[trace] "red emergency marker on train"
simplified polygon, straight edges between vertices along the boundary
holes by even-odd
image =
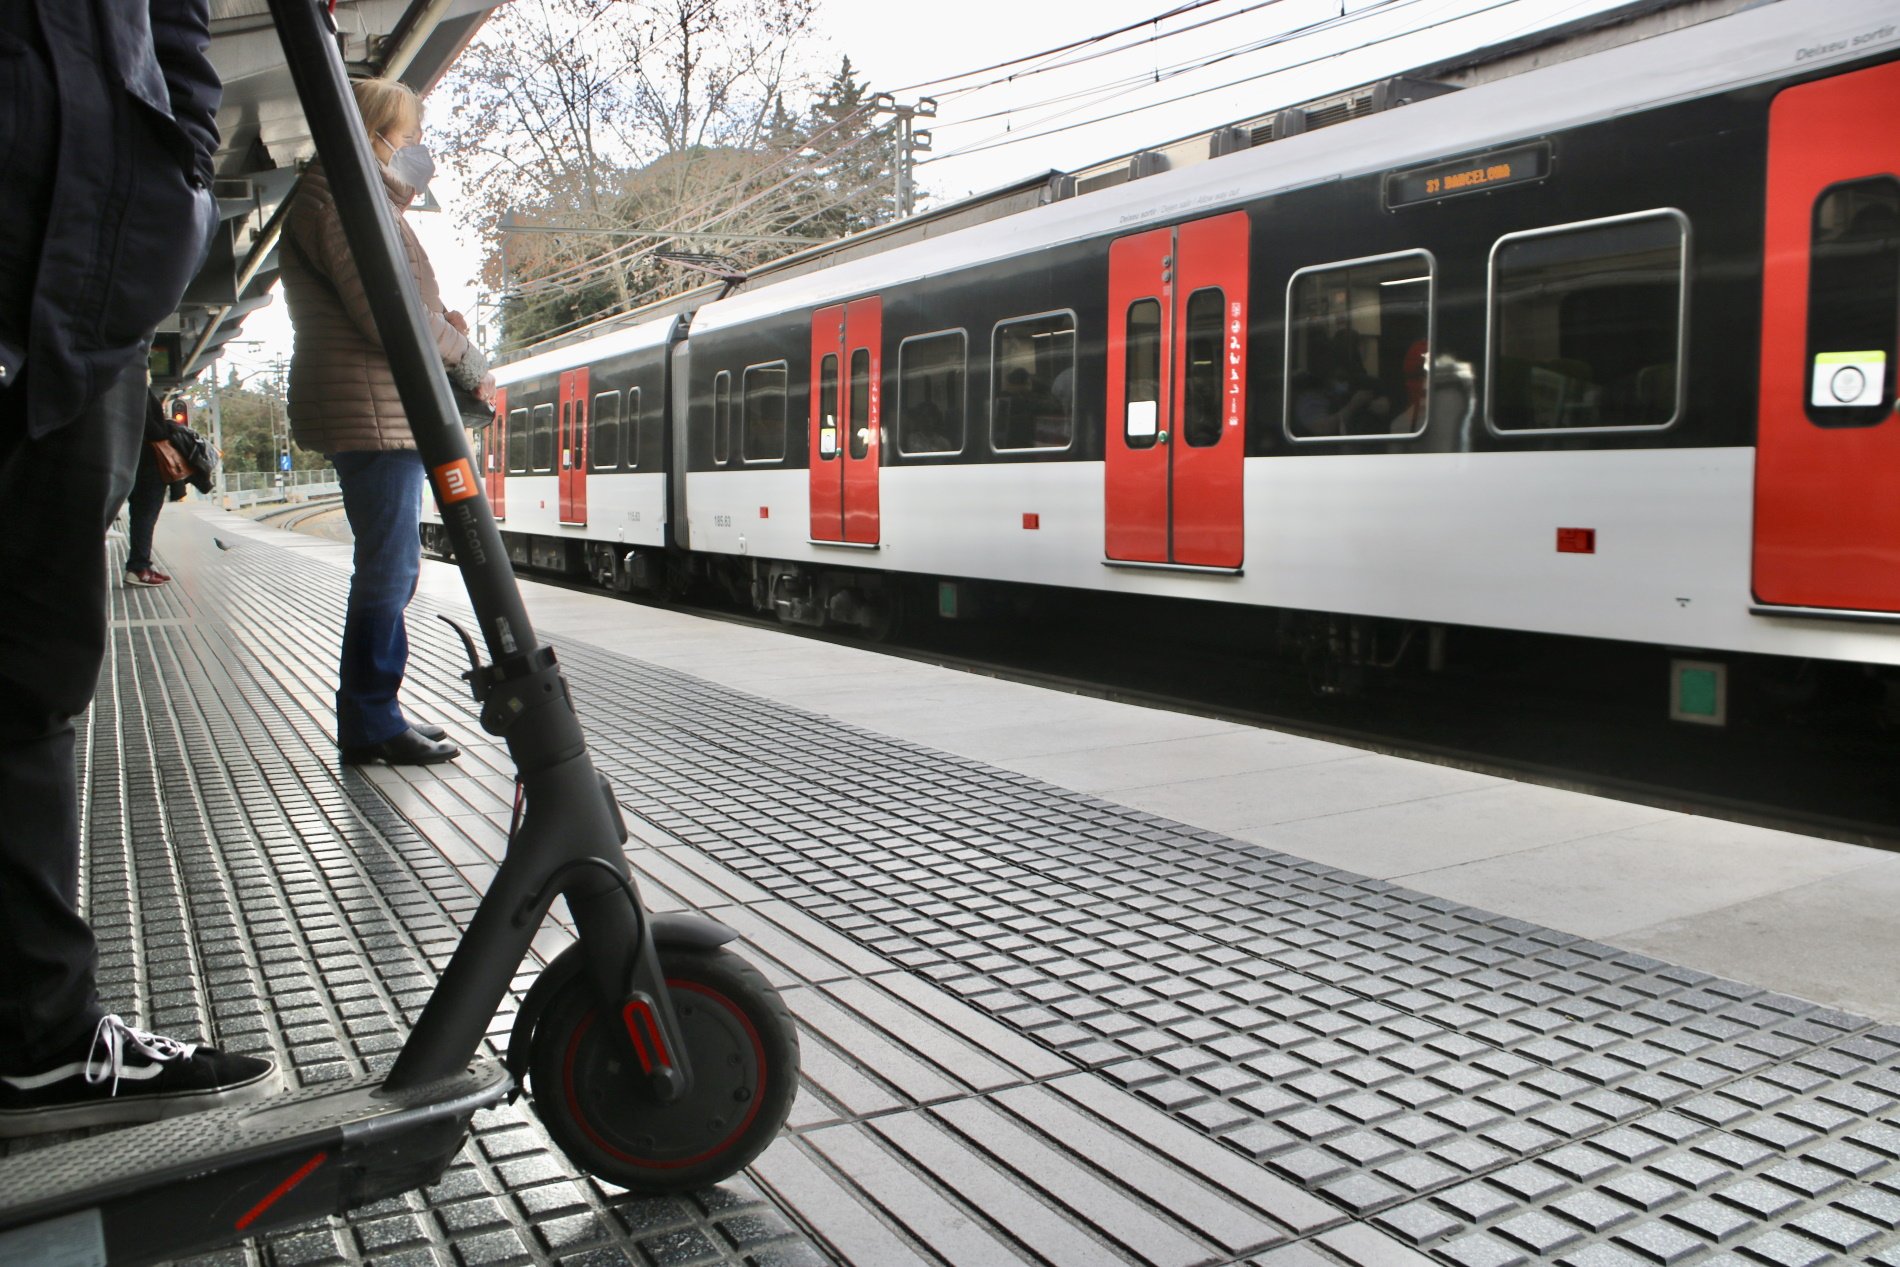
[[[1556,548],[1558,552],[1592,554],[1596,552],[1596,530],[1592,528],[1569,528],[1559,527],[1557,531]]]
[[[1022,517],[1022,525],[1025,530],[1038,530],[1040,526],[1040,518],[1039,513],[1033,513],[1025,512]]]

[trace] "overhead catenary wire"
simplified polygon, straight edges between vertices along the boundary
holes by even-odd
[[[1009,117],[1087,97],[1097,99],[1167,80],[1203,67],[1258,51],[1275,43],[1336,27],[1342,19],[1336,15],[1302,27],[1293,28],[1242,47],[1196,57],[1040,99],[953,120],[940,119],[933,124],[933,132],[939,132],[993,119]],[[1286,0],[1260,0],[1260,2],[1171,34],[1178,34],[1279,4]],[[1102,56],[1138,48],[1142,44],[1128,44],[1113,50],[1103,50]],[[1383,11],[1394,0],[1378,0],[1374,8]],[[1373,7],[1353,16],[1370,15]],[[1080,64],[1079,60],[1050,70]],[[1012,81],[994,81],[998,84]]]
[[[870,141],[885,139],[883,132],[874,131],[863,134],[848,144],[819,156],[821,164],[797,171],[736,204],[717,210],[717,200],[703,202],[683,212],[673,224],[651,234],[651,245],[643,245],[641,240],[618,244],[587,259],[532,279],[515,288],[517,294],[527,295],[563,282],[570,286],[593,280],[616,266],[630,264],[648,255],[666,241],[668,231],[703,233],[716,228],[721,222],[800,179],[822,174],[822,164],[834,162],[852,153]],[[875,187],[880,182],[871,182],[855,190],[853,195]],[[758,177],[756,173],[741,184],[740,189]],[[710,215],[711,219],[695,219],[702,215]]]
[[[1228,90],[1261,79],[1331,60],[1343,54],[1335,51],[1281,65],[1224,82],[1100,116],[1041,130],[1004,133],[920,160],[918,166],[997,149],[1009,145],[1042,138],[1127,117],[1215,92]],[[1409,7],[1424,0],[1386,0],[1385,4],[1331,20],[1332,29],[1374,13],[1386,14],[1399,7]],[[1355,52],[1415,35],[1420,28],[1411,28],[1370,40],[1348,51]],[[1460,13],[1454,21],[1478,16],[1514,5],[1520,0],[1495,0],[1490,4]],[[1212,59],[1210,65],[1243,54],[1239,51]],[[1285,38],[1277,38],[1262,46],[1286,42]],[[1291,34],[1287,38],[1315,33],[1304,31]],[[1039,122],[1052,122],[1054,117]]]
[[[541,332],[538,341],[544,341],[640,308],[673,292],[663,283],[633,292],[624,300],[619,300]],[[804,221],[848,203],[867,190],[880,188],[884,182],[880,179],[850,189],[838,198],[811,211],[787,227],[795,227]],[[545,292],[540,302],[527,305],[531,311],[543,311],[565,294],[574,293],[570,288]],[[659,250],[657,245],[642,252],[643,256]],[[779,256],[773,256],[758,263],[766,263]]]
[[[804,162],[798,169],[740,203],[720,210],[720,204],[727,195],[721,194],[680,210],[676,219],[665,227],[670,230],[697,231],[708,227],[707,223],[695,222],[697,217],[718,211],[721,219],[800,179],[822,175],[825,167],[852,153],[871,140],[883,139],[885,134],[878,130],[869,131],[834,150],[809,153],[813,144],[871,111],[868,103],[835,121],[805,140],[801,146],[745,176],[737,188],[742,189],[802,158]],[[638,243],[628,243],[593,258],[604,263],[612,256],[635,249]],[[573,267],[585,267],[590,261]]]
[[[1157,14],[1102,32],[1047,49],[967,71],[921,81],[890,90],[895,93],[913,93],[936,85],[954,83],[959,80],[1004,69],[1083,47],[1220,2],[1220,0],[1190,0]]]
[[[1150,48],[1164,41],[1186,35],[1269,8],[1291,2],[1291,0],[1256,0],[1234,11],[1215,15],[1165,31],[1157,30],[1145,38],[1131,41],[1108,48],[1096,48],[1074,57],[1049,62],[979,83],[938,92],[940,101],[966,96],[1000,86],[1017,84],[1036,76],[1064,70],[1138,49]],[[1125,29],[1135,29],[1160,22],[1181,11],[1170,11]]]
[[[850,204],[866,191],[882,187],[881,179],[850,188],[838,197],[811,210],[784,227],[793,228],[839,207]],[[580,321],[594,320],[610,313],[637,307],[649,298],[658,296],[660,288],[650,287],[631,294],[624,303],[618,302],[607,309],[592,313]],[[561,295],[573,293],[575,286],[543,290],[517,297],[532,299],[546,296],[538,307],[558,301]],[[657,243],[642,250],[638,259],[624,261],[630,264],[651,256],[661,249]],[[780,256],[774,255],[757,263],[763,263]],[[551,335],[558,332],[558,328],[547,333]]]

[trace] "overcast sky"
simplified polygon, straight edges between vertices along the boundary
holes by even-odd
[[[1198,0],[1098,0],[1042,4],[1031,0],[956,0],[953,20],[935,26],[913,15],[941,10],[883,0],[821,0],[817,39],[807,55],[814,75],[828,72],[848,53],[860,77],[909,105],[925,94],[938,99],[938,117],[917,124],[932,131],[933,150],[916,174],[928,201],[950,201],[1055,168],[1072,169],[1433,62],[1455,54],[1615,7],[1621,0]],[[460,191],[445,164],[433,189],[451,213],[410,216],[436,268],[446,301],[476,319],[480,243],[453,213]],[[264,345],[230,348],[226,358],[243,370],[291,353],[290,329],[280,298],[247,320],[243,337]],[[1138,29],[1000,71],[944,80],[1137,23]],[[1149,19],[1176,6],[1190,10],[1159,23]]]

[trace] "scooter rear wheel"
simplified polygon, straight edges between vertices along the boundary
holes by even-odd
[[[616,1040],[614,1011],[601,1007],[587,974],[576,974],[562,987],[535,1028],[530,1059],[530,1087],[540,1117],[554,1139],[577,1165],[601,1178],[640,1193],[674,1192],[707,1186],[735,1174],[769,1145],[788,1115],[797,1086],[798,1054],[794,1022],[779,995],[753,966],[727,950],[665,948],[659,953],[693,1072],[693,1085],[680,1100],[664,1104],[649,1092],[638,1069],[628,1068],[625,1043]]]

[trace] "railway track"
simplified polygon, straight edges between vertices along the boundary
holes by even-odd
[[[332,498],[296,504],[267,512],[256,517],[256,522],[266,524],[286,530],[295,531],[308,521],[322,515],[342,509],[341,496]]]

